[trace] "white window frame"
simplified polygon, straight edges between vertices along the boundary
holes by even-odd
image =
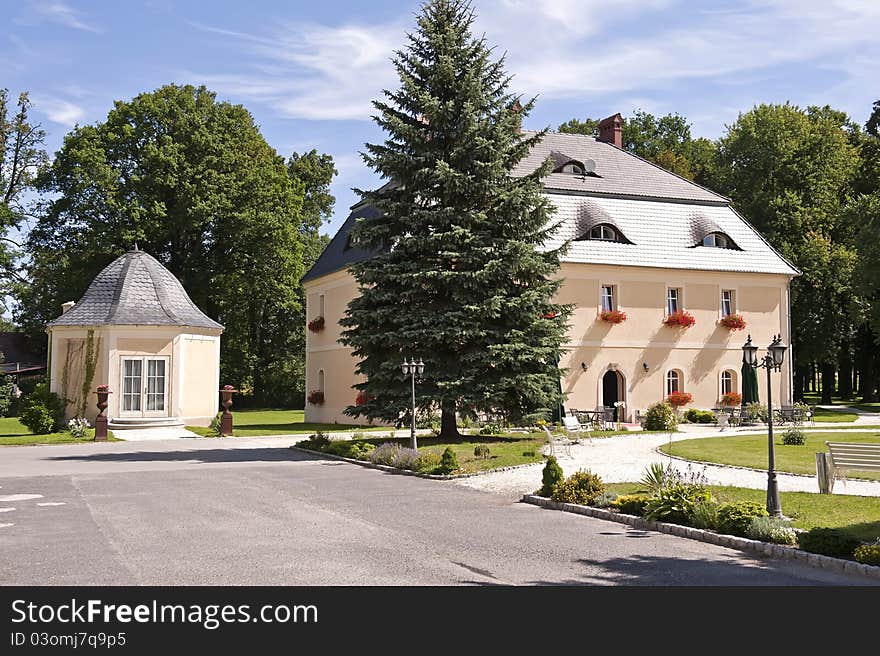
[[[614,227],[607,224],[600,224],[592,227],[589,232],[589,238],[590,240],[614,242],[618,241],[618,232]],[[598,229],[599,231],[600,237],[593,237],[593,231]],[[612,237],[608,238],[604,237],[605,231],[609,232]]]
[[[664,380],[664,387],[665,393],[664,398],[674,392],[684,392],[684,375],[682,371],[673,367],[672,369],[667,370]],[[677,381],[677,390],[670,390],[671,374],[675,374]]]
[[[664,313],[666,317],[673,313],[670,310],[670,292],[674,290],[677,292],[677,306],[676,311],[684,311],[684,289],[683,285],[668,285],[666,289],[666,293],[664,305]]]
[[[600,283],[599,306],[599,312],[610,311],[614,311],[619,308],[618,285],[611,283]],[[610,310],[606,310],[604,301],[606,297],[604,292],[607,287],[611,292],[611,306]]]
[[[725,288],[720,290],[720,307],[719,309],[721,318],[737,314],[737,296],[736,289],[730,288]],[[730,297],[730,312],[725,315],[724,306],[725,303],[724,298],[725,293],[729,293]]]
[[[152,355],[148,356],[134,355],[121,355],[119,367],[120,374],[119,383],[120,388],[119,417],[170,417],[170,410],[169,406],[171,381],[170,356]],[[148,361],[164,361],[164,371],[163,410],[147,410],[147,379],[149,367]],[[140,410],[124,410],[124,387],[125,361],[141,361],[141,370],[139,387],[140,397]]]
[[[705,247],[726,249],[729,248],[730,240],[725,234],[718,232],[713,232],[706,235],[701,241],[701,245]],[[723,246],[718,243],[719,238],[725,242]],[[711,244],[707,244],[706,241],[711,237]]]
[[[319,304],[318,302],[319,307],[319,311],[317,316],[321,317],[325,317],[325,294],[321,293],[319,296]]]
[[[720,372],[719,383],[720,397],[722,397],[726,394],[732,392],[737,392],[737,381],[736,372],[731,369],[727,369]],[[725,392],[725,374],[729,374],[730,378],[730,389]]]
[[[567,163],[562,167],[561,172],[564,173],[579,175],[584,175],[584,170],[580,165],[572,163]]]

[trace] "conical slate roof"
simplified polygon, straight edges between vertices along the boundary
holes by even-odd
[[[145,252],[136,249],[126,253],[114,261],[99,273],[80,300],[69,310],[48,324],[49,326],[90,325],[152,325],[196,327],[222,330],[223,326],[206,316],[190,299],[180,282],[154,258]]]

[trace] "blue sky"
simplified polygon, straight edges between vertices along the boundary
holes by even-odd
[[[226,100],[243,104],[252,112],[269,143],[285,156],[315,147],[336,157],[340,173],[333,187],[338,203],[328,233],[338,227],[355,199],[350,187],[370,187],[377,179],[358,158],[364,142],[382,137],[370,120],[370,101],[396,82],[388,60],[412,27],[419,2],[408,0],[338,1],[224,0],[176,2],[169,0],[3,0],[6,23],[0,35],[0,85],[15,94],[24,89],[32,94],[35,116],[48,132],[48,149],[54,152],[73,125],[100,121],[114,102],[171,82],[205,84]],[[602,117],[639,108],[655,113],[679,112],[691,120],[696,136],[718,137],[737,115],[757,103],[791,101],[799,105],[832,104],[863,124],[880,92],[880,0],[784,0],[721,2],[690,2],[671,0],[477,0],[478,29],[507,56],[516,91],[540,97],[527,128],[553,127],[573,117]]]

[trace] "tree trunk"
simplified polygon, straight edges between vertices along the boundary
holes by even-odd
[[[840,356],[838,369],[839,373],[838,384],[838,388],[839,396],[845,399],[850,399],[853,395],[853,365],[850,352],[846,349]]]
[[[807,375],[806,367],[799,365],[795,368],[794,381],[794,397],[795,401],[802,402],[804,399],[805,383]]]
[[[864,358],[861,371],[860,382],[860,390],[862,398],[862,402],[867,403],[877,402],[877,397],[874,390],[876,386],[875,367],[875,358],[871,349],[866,349],[863,354]]]
[[[821,400],[821,404],[828,405],[832,404],[832,395],[835,385],[834,379],[835,375],[835,367],[833,363],[822,363],[821,368],[822,381]]]
[[[456,409],[454,401],[445,400],[441,402],[441,422],[440,439],[459,439],[461,436],[457,428]]]

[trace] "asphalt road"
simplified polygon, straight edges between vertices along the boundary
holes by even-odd
[[[397,475],[303,455],[284,448],[279,440],[198,441],[5,448],[0,451],[0,584],[40,585],[135,584],[393,585],[522,584],[655,585],[854,585],[867,581],[792,563],[760,559],[737,551],[585,517],[543,509],[454,484]]]

